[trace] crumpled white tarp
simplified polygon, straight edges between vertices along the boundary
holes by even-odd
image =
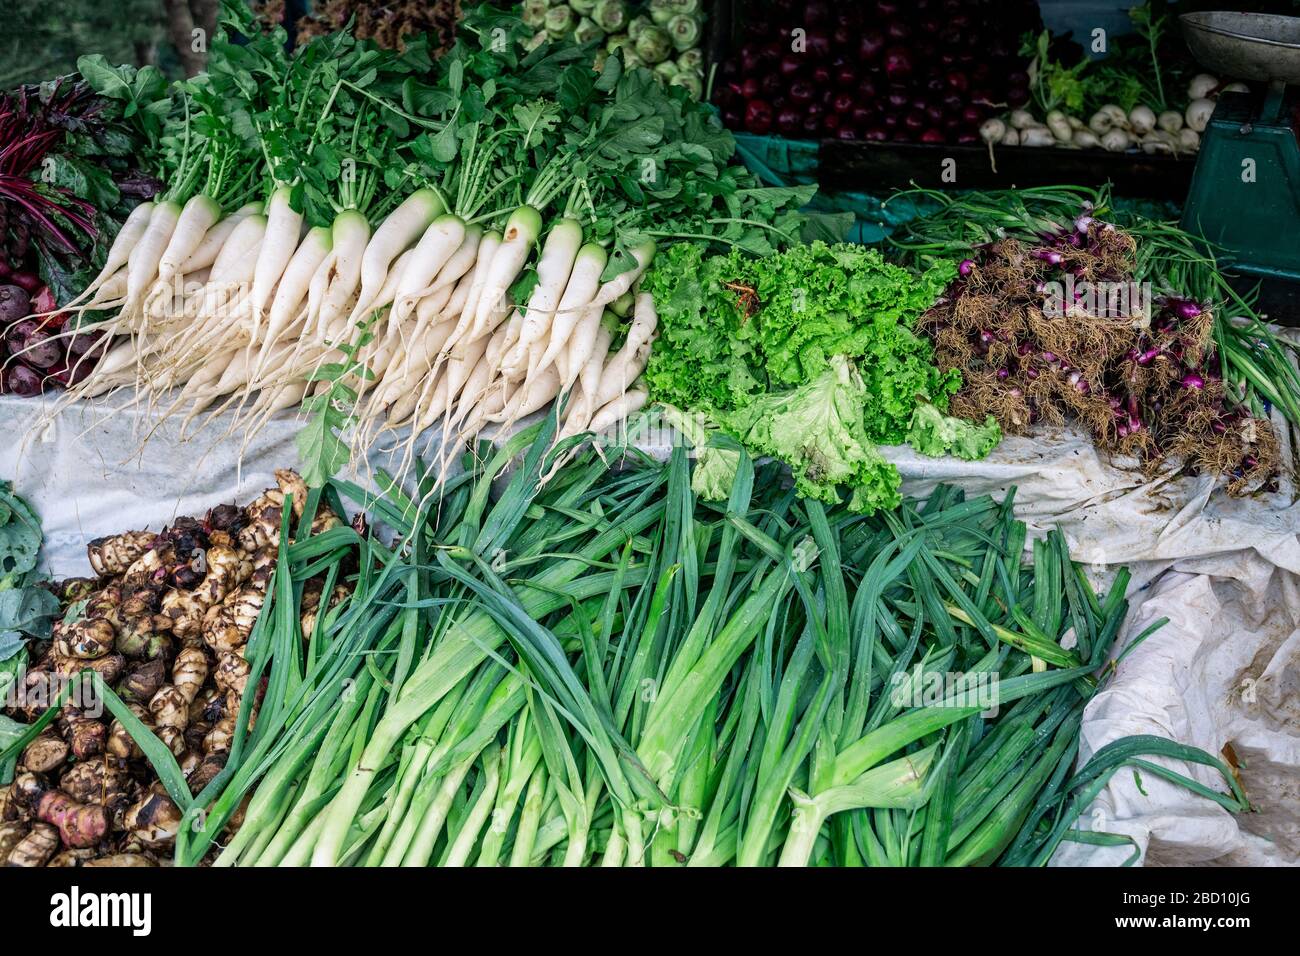
[[[1071,430],[1042,428],[1031,437],[1008,438],[983,462],[926,458],[905,447],[883,449],[903,473],[905,494],[924,496],[942,481],[999,498],[1016,486],[1016,513],[1036,533],[1060,526],[1075,558],[1102,575],[1122,563],[1133,570],[1130,620],[1121,643],[1161,616],[1171,621],[1127,657],[1085,714],[1081,760],[1118,737],[1141,732],[1162,735],[1219,754],[1230,744],[1256,813],[1235,816],[1173,784],[1121,769],[1084,818],[1083,826],[1131,835],[1148,863],[1294,864],[1300,861],[1300,576],[1300,507],[1289,479],[1273,493],[1231,500],[1209,478],[1147,478],[1100,457],[1086,436]],[[86,574],[85,544],[95,537],[128,529],[159,528],[177,515],[196,515],[221,502],[245,502],[272,484],[274,468],[297,465],[294,437],[300,425],[291,415],[275,418],[239,453],[244,435],[220,436],[224,419],[180,443],[178,421],[162,422],[142,449],[142,438],[156,422],[137,410],[77,406],[65,412],[45,431],[33,437],[31,428],[46,402],[0,396],[0,478],[10,478],[42,516],[46,536],[45,563],[54,576]],[[1072,865],[1115,865],[1130,857],[1132,849],[1065,843],[1053,862]],[[1223,782],[1207,768],[1177,768],[1218,790]]]

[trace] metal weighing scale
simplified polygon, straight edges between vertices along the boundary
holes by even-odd
[[[1267,82],[1264,98],[1254,93],[1222,93],[1204,133],[1182,219],[1182,228],[1219,246],[1235,270],[1258,277],[1300,281],[1300,97],[1288,93],[1287,84],[1300,84],[1300,18],[1237,12],[1201,12],[1181,15],[1184,36],[1193,56],[1219,77]]]

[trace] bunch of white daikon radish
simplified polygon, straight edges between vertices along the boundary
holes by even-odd
[[[385,433],[401,432],[408,456],[422,432],[441,425],[442,448],[452,447],[491,424],[507,426],[564,396],[563,436],[606,429],[645,404],[648,393],[637,381],[646,364],[657,323],[653,301],[633,288],[655,252],[650,241],[633,247],[630,267],[602,283],[608,256],[602,245],[584,241],[583,224],[565,211],[544,228],[542,212],[557,194],[573,187],[560,159],[549,173],[537,176],[522,204],[498,217],[474,215],[488,189],[453,213],[437,188],[418,188],[374,222],[354,204],[339,211],[330,225],[309,226],[293,205],[293,190],[285,184],[273,190],[265,204],[249,203],[224,214],[223,205],[202,191],[182,203],[170,200],[138,205],[121,230],[98,277],[71,305],[80,310],[111,310],[116,315],[95,327],[104,335],[95,370],[63,399],[64,403],[122,391],[169,416],[182,416],[182,433],[200,414],[234,410],[228,432],[243,428],[246,443],[276,413],[340,387],[349,407],[353,454],[366,450]],[[460,183],[490,182],[490,151],[483,151],[463,174]],[[530,266],[537,280],[518,303],[510,291]],[[373,192],[373,179],[350,195]],[[632,320],[618,342],[624,316]],[[502,217],[501,229],[484,226]]]

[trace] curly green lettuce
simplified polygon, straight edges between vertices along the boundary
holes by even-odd
[[[680,432],[693,448],[694,460],[691,481],[692,490],[700,499],[708,501],[725,501],[729,498],[739,465],[740,451],[716,446],[711,439],[720,433],[703,414],[686,412],[672,405],[664,404],[660,407],[665,421]]]
[[[816,378],[793,390],[760,396],[744,407],[719,419],[723,427],[738,437],[755,454],[777,457],[791,466],[798,494],[833,504],[841,502],[841,488],[850,493],[849,508],[865,514],[898,506],[901,480],[896,468],[881,456],[866,429],[863,412],[870,399],[863,378],[846,358],[834,355]]]
[[[756,321],[742,330],[742,337],[754,337],[760,346],[771,381],[778,386],[800,385],[821,372],[832,355],[844,355],[853,358],[897,352],[903,357],[919,353],[928,358],[928,344],[909,333],[915,319],[931,305],[957,272],[951,262],[941,261],[919,276],[885,261],[878,252],[859,245],[817,242],[794,246],[777,255],[751,261],[755,293],[761,306]]]
[[[1001,430],[994,416],[988,416],[984,424],[980,425],[946,415],[932,404],[922,403],[917,405],[912,417],[907,437],[908,443],[920,453],[934,458],[949,454],[965,460],[976,460],[987,456],[1000,441],[1002,436]]]
[[[653,295],[659,317],[659,336],[645,373],[653,399],[685,409],[730,409],[766,388],[761,359],[750,342],[741,342],[737,334],[745,320],[734,292],[724,284],[744,269],[745,259],[739,254],[708,256],[703,245],[679,242],[658,253],[642,287]]]
[[[947,398],[961,386],[959,373],[934,367],[930,342],[911,330],[916,317],[929,307],[956,272],[951,263],[941,261],[919,276],[884,261],[876,251],[848,244],[831,245],[818,241],[758,259],[739,252],[709,256],[701,245],[678,243],[658,254],[643,287],[655,297],[661,332],[646,373],[653,399],[715,414],[739,410],[757,396],[806,384],[822,373],[834,355],[855,359],[868,389],[865,429],[878,444],[903,442],[918,397],[946,407]]]

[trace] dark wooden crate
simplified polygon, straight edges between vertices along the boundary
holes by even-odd
[[[906,188],[911,183],[933,189],[988,189],[1067,184],[1096,187],[1110,182],[1121,196],[1179,200],[1185,199],[1196,158],[1043,147],[994,147],[992,165],[986,145],[970,146],[824,140],[821,144],[818,180],[827,190],[866,191]],[[944,169],[953,168],[956,179],[944,180]]]

